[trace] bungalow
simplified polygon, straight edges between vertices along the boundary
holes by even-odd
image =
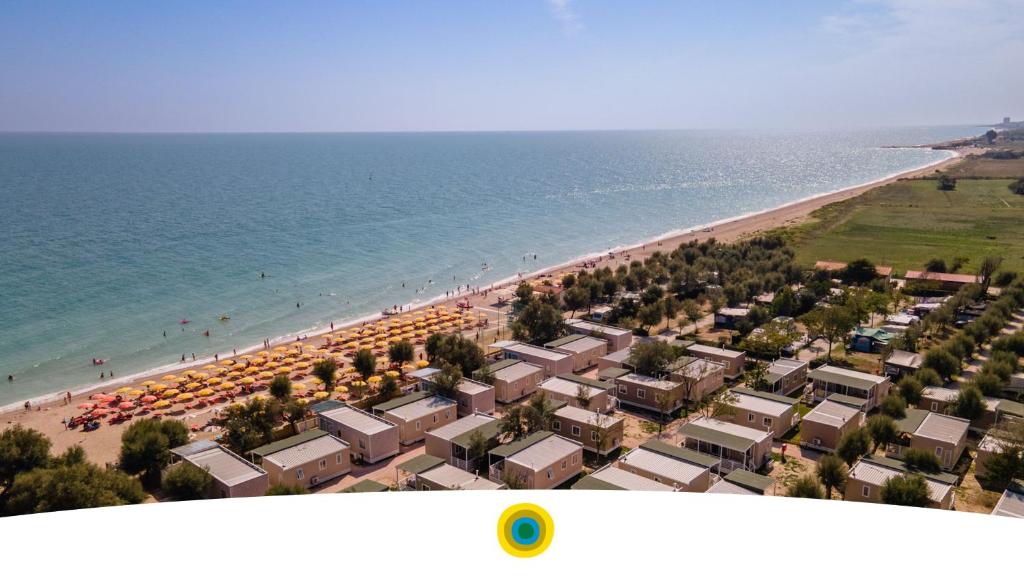
[[[772,436],[771,432],[766,432],[711,418],[702,417],[680,426],[679,433],[685,437],[684,447],[721,458],[721,468],[723,472],[739,468],[755,471],[770,463]]]
[[[975,473],[976,477],[984,479],[987,472],[987,465],[996,454],[1002,453],[1004,445],[996,435],[990,433],[985,435],[978,443],[975,458]]]
[[[657,483],[672,486],[676,491],[693,492],[704,492],[710,487],[712,474],[717,471],[720,462],[719,458],[656,440],[650,440],[622,456],[618,461],[618,466],[622,469],[652,480]]]
[[[878,376],[825,364],[809,372],[808,377],[812,385],[812,403],[820,402],[834,393],[866,399],[865,411],[870,411],[880,404],[883,399],[888,395],[891,384],[890,378],[886,376]]]
[[[923,360],[922,356],[916,353],[894,349],[884,361],[883,373],[893,379],[897,379],[905,375],[913,374],[921,367]]]
[[[604,412],[610,411],[614,406],[610,396],[615,387],[614,383],[608,383],[588,378],[571,375],[565,375],[545,379],[538,388],[550,399],[564,402],[571,406]],[[589,402],[585,407],[580,405],[579,398],[581,390],[586,393]]]
[[[608,464],[603,467],[585,476],[571,486],[572,490],[618,490],[641,491],[662,491],[673,492],[677,489],[642,476]]]
[[[1024,393],[1024,372],[1018,372],[1011,375],[1009,384],[1005,387],[1004,391],[1008,393],[1018,393],[1016,394]]]
[[[713,485],[706,492],[711,493],[735,494],[739,495],[766,495],[769,489],[773,487],[775,482],[772,478],[741,469],[735,469]]]
[[[685,400],[696,404],[725,385],[725,368],[722,363],[695,357],[686,356],[679,358],[668,366],[669,379],[682,385]]]
[[[701,344],[689,344],[686,348],[688,354],[700,358],[720,363],[725,367],[724,377],[729,380],[734,380],[743,374],[746,359],[746,352],[730,350],[723,347],[720,348]]]
[[[363,479],[348,487],[341,490],[340,493],[368,493],[385,492],[389,491],[389,487],[386,485],[370,479]]]
[[[736,400],[732,405],[733,413],[730,419],[734,423],[754,429],[771,432],[774,438],[780,438],[799,422],[799,416],[795,408],[800,400],[789,397],[755,390],[743,387],[737,387],[731,391]]]
[[[748,315],[751,309],[745,308],[730,308],[726,307],[720,309],[714,313],[714,325],[716,328],[735,329],[740,321],[744,320]]]
[[[563,437],[582,443],[584,449],[597,454],[604,456],[618,449],[622,443],[624,431],[624,421],[623,417],[607,416],[599,412],[591,411],[572,406],[563,406],[555,411],[551,423],[551,430]]]
[[[881,352],[885,347],[889,346],[895,335],[882,329],[859,326],[850,334],[850,347],[860,352],[873,353]]]
[[[514,483],[516,488],[533,489],[549,489],[554,488],[582,473],[583,447],[581,443],[561,437],[550,431],[534,432],[525,438],[493,449],[489,454],[489,476],[492,481],[503,483]]]
[[[614,352],[631,346],[633,338],[632,331],[605,324],[579,319],[571,319],[566,321],[567,326],[571,332],[603,339],[607,342],[607,348],[608,352]]]
[[[312,429],[282,440],[268,444],[253,450],[249,453],[256,464],[268,472],[270,485],[280,484],[290,486],[312,487],[348,473],[351,469],[350,449],[348,443],[321,429]]]
[[[970,422],[965,419],[918,409],[907,409],[905,418],[897,420],[898,438],[886,446],[886,456],[893,458],[902,458],[907,449],[916,449],[935,454],[939,459],[944,469],[949,470],[955,467],[966,446],[967,435]]]
[[[966,285],[981,283],[981,277],[973,275],[944,273],[922,271],[907,271],[905,275],[906,283],[908,288],[920,290],[948,292],[955,292]]]
[[[1020,480],[1013,480],[1005,490],[991,513],[992,515],[1016,518],[1024,518],[1024,481]]]
[[[805,387],[807,382],[808,363],[797,359],[780,358],[774,361],[768,368],[766,377],[770,387],[769,391],[778,394],[788,395]]]
[[[499,349],[504,359],[522,360],[543,368],[545,376],[550,376],[573,373],[574,369],[574,355],[554,350],[515,341],[498,341],[491,346]]]
[[[340,438],[349,444],[352,454],[358,459],[367,463],[375,463],[400,453],[399,442],[400,435],[398,426],[388,421],[353,407],[340,403],[335,404],[324,402],[314,406],[313,409],[317,416],[319,428]]]
[[[868,455],[861,458],[850,470],[845,489],[845,501],[881,503],[881,491],[886,480],[897,476],[917,473],[924,477],[932,503],[931,508],[952,509],[954,502],[954,496],[957,476],[947,473],[925,473],[910,471],[902,461],[884,457]]]
[[[493,387],[484,383],[464,377],[460,382],[457,392],[458,415],[463,416],[480,412],[488,414],[493,413],[495,409],[495,391]],[[433,378],[442,371],[436,368],[428,367],[408,373],[412,377],[416,378],[421,382],[420,390],[430,390],[433,384]]]
[[[502,484],[483,478],[478,475],[445,463],[444,459],[424,454],[415,457],[396,466],[396,482],[401,490],[429,491],[434,490],[494,490],[504,488]]]
[[[998,401],[996,408],[996,423],[1000,422],[1006,419],[1017,420],[1024,419],[1024,404],[1019,402],[1003,399]]]
[[[544,377],[544,372],[543,368],[527,362],[516,360],[501,360],[488,367],[494,380],[495,395],[496,401],[503,403],[510,403],[532,394]],[[474,373],[474,378],[480,378],[480,370]]]
[[[847,433],[864,425],[865,413],[858,408],[834,400],[830,398],[819,404],[809,412],[803,416],[801,424],[801,439],[800,446],[828,452],[834,451],[837,447],[840,438]]]
[[[632,370],[625,368],[604,368],[606,369],[598,370],[597,379],[602,382],[612,382],[617,378],[629,374]]]
[[[632,349],[630,347],[626,347],[606,355],[598,359],[597,365],[599,370],[604,370],[612,368],[629,369],[634,368],[629,362]]]
[[[573,359],[573,371],[580,372],[596,366],[598,359],[606,355],[608,350],[607,342],[603,339],[581,334],[573,334],[547,343],[544,347],[548,349],[571,355]]]
[[[609,318],[613,310],[613,307],[606,305],[601,305],[592,307],[589,315],[592,321],[603,322]]]
[[[920,323],[920,319],[918,316],[904,312],[885,316],[885,324],[907,327]]]
[[[950,406],[960,394],[958,389],[927,386],[922,389],[921,396],[917,408],[936,413],[945,414]],[[995,424],[998,416],[997,414],[1001,401],[993,398],[983,398],[986,407],[982,414],[970,422],[970,429],[979,432],[983,432]]]
[[[490,448],[497,444],[501,424],[500,420],[486,414],[475,414],[458,419],[451,423],[426,433],[425,438],[425,454],[441,458],[448,464],[468,471],[475,463],[469,458],[473,435],[478,432],[488,443]]]
[[[207,472],[212,479],[206,494],[207,498],[224,498],[264,496],[269,488],[269,477],[267,472],[215,442],[208,440],[201,440],[171,449],[172,454],[183,461],[181,465],[190,465]]]
[[[399,427],[399,440],[402,445],[409,445],[424,440],[425,433],[454,421],[457,417],[457,405],[455,401],[435,394],[431,392],[416,392],[376,405],[373,409],[375,414]]]
[[[615,379],[616,389],[616,396],[619,403],[628,405],[662,414],[671,413],[682,407],[686,390],[685,384],[668,379],[660,379],[636,373],[629,373]]]

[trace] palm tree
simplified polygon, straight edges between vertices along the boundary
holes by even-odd
[[[334,388],[337,368],[336,362],[331,358],[327,358],[314,363],[312,372],[314,376],[322,382],[327,392],[331,392]]]
[[[531,433],[546,430],[548,429],[552,420],[553,420],[555,411],[552,405],[547,399],[545,394],[543,392],[533,395],[527,405],[525,414],[527,426],[527,434]]]
[[[833,488],[841,490],[845,487],[848,474],[848,470],[846,465],[841,458],[831,454],[820,457],[816,467],[816,474],[818,479],[825,488],[826,492],[826,499],[831,499]]]

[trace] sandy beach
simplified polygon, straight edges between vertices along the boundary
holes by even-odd
[[[810,198],[756,214],[739,217],[667,236],[615,252],[612,256],[606,255],[580,259],[522,276],[526,279],[549,275],[555,277],[577,270],[586,262],[602,267],[615,266],[636,258],[642,259],[655,251],[669,252],[686,242],[711,238],[724,242],[730,242],[755,233],[804,221],[815,210],[825,205],[855,197],[869,190],[900,179],[919,177],[949,166],[975,150],[966,149],[954,150],[955,156],[925,167],[905,172],[877,181]],[[105,421],[97,431],[84,432],[80,429],[66,430],[61,420],[82,414],[76,407],[96,391],[108,391],[147,379],[159,379],[162,374],[150,375],[121,379],[104,387],[74,395],[69,403],[59,400],[33,405],[29,411],[19,408],[9,409],[2,414],[3,429],[18,424],[41,431],[52,440],[54,453],[76,444],[83,447],[91,460],[101,464],[113,462],[117,459],[121,434],[126,424],[110,425]],[[472,306],[492,319],[490,330],[496,330],[502,317],[498,303],[500,289],[515,285],[521,279],[515,278],[502,285],[480,286],[479,291],[459,294],[431,304],[448,304],[468,300]],[[213,416],[214,407],[188,412],[182,418],[187,425],[201,427]],[[214,361],[209,358],[182,365],[163,374],[174,374],[193,366]],[[325,343],[324,334],[310,334],[305,342],[319,347]],[[326,334],[335,334],[361,322],[357,321],[346,325],[336,325],[334,331]],[[412,311],[429,307],[425,305]],[[475,329],[466,335],[477,333]]]

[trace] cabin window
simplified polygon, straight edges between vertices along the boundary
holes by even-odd
[[[564,459],[561,463],[561,469],[564,470],[565,470],[567,466],[567,463]]]
[[[595,442],[599,441],[598,440],[598,435],[597,431],[592,431],[591,434],[591,440]]]
[[[572,436],[579,437],[581,433],[581,430],[579,426],[575,425],[574,424],[571,428],[571,432]]]
[[[754,420],[754,416],[752,413],[748,413],[747,416],[747,417],[748,422],[753,422]]]
[[[763,425],[770,428],[772,426],[773,422],[772,418],[764,417],[763,420]]]
[[[560,431],[561,427],[561,423],[557,420],[553,420],[551,426],[552,426],[552,430],[556,431]]]
[[[336,464],[341,465],[343,462],[343,454],[339,453],[340,454],[336,454]]]
[[[437,414],[433,414],[435,415],[432,415],[432,421],[433,423],[437,423],[438,422],[438,418]]]
[[[572,460],[572,464],[574,465],[577,463],[578,455],[574,454],[573,453]]]
[[[554,473],[553,475],[553,470],[552,468],[548,468],[546,473],[548,480],[553,479]]]
[[[430,486],[429,486],[425,484],[421,484],[421,491],[430,491]]]
[[[415,423],[415,428],[417,431],[421,429],[421,424],[419,420],[418,419]]]
[[[662,401],[662,394],[660,393],[655,393],[655,401],[659,403]]]
[[[304,469],[300,468],[296,470],[296,478],[301,481],[304,477]]]
[[[643,399],[647,396],[645,390],[638,388],[636,392],[637,392],[637,398]]]
[[[656,476],[652,479],[656,482],[660,484],[661,482],[661,478]]]
[[[870,486],[864,485],[866,486],[862,486],[862,496],[866,498],[870,497],[871,489],[870,491]]]
[[[933,401],[932,403],[931,401],[931,406],[930,410],[933,412],[937,412],[938,410],[938,402]]]
[[[318,464],[320,470],[322,471],[326,469],[327,465],[327,460],[325,459],[321,459]]]
[[[627,395],[628,393],[628,388],[626,385],[620,384],[618,386],[618,390],[619,394],[623,395]]]
[[[361,438],[358,441],[358,445],[360,449],[366,449],[366,447],[365,440]]]
[[[943,449],[941,446],[937,446],[939,447],[936,447],[935,452],[936,456],[940,458],[941,459],[943,451]]]
[[[450,410],[446,410],[444,414],[446,420],[450,419]]]

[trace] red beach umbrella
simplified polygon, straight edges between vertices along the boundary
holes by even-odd
[[[77,406],[78,409],[85,410],[90,410],[95,409],[96,405],[92,403],[82,403]]]
[[[135,407],[135,405],[133,402],[129,402],[125,401],[127,402],[122,402],[117,406],[121,410],[127,410],[131,409]]]
[[[157,399],[157,397],[153,395],[145,395],[140,398],[141,402],[148,404],[155,402]]]
[[[106,415],[108,411],[108,410],[101,408],[97,408],[91,412],[92,417],[93,416],[99,416]]]

